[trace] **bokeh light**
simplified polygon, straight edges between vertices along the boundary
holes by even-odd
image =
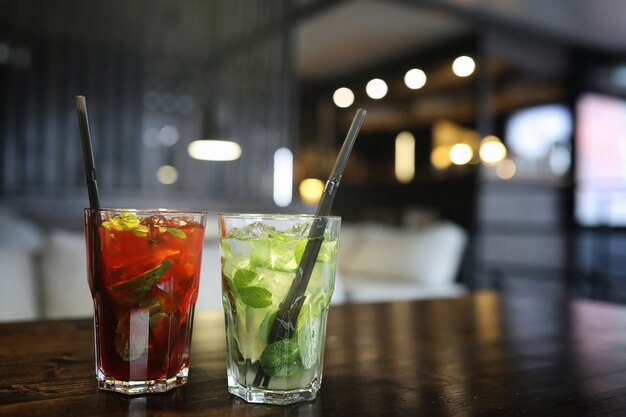
[[[178,171],[175,167],[168,165],[164,165],[159,167],[156,173],[157,178],[160,183],[168,185],[177,182],[178,178]]]
[[[388,88],[386,82],[380,79],[376,78],[369,81],[366,86],[366,92],[369,97],[373,99],[379,99],[383,98],[387,94]]]
[[[231,141],[215,140],[197,140],[190,143],[188,147],[188,152],[191,157],[195,159],[211,161],[230,161],[238,159],[241,155],[241,147],[236,143]]]
[[[475,70],[476,65],[474,60],[468,56],[458,56],[454,61],[452,65],[452,69],[455,75],[459,77],[467,77],[471,75]]]
[[[351,89],[345,87],[341,87],[336,90],[333,95],[333,101],[336,106],[342,108],[346,108],[352,105],[354,101],[354,94]]]
[[[405,74],[404,81],[407,87],[414,90],[422,88],[426,84],[427,78],[425,73],[420,69],[411,69]]]
[[[408,183],[413,180],[415,173],[415,138],[413,134],[407,131],[403,131],[398,134],[395,140],[395,173],[397,180],[401,183]]]
[[[473,152],[472,148],[468,145],[464,143],[456,144],[450,148],[449,155],[451,162],[456,165],[464,165],[470,162],[473,156]]]
[[[434,148],[431,152],[430,160],[432,165],[436,168],[441,170],[446,168],[450,166],[451,162],[449,152],[450,154],[450,150],[448,146],[442,146],[438,146]]]
[[[494,136],[487,136],[481,141],[479,151],[479,155],[482,161],[486,164],[492,165],[497,163],[501,161],[506,157],[507,153],[506,147],[504,145],[500,140],[500,139]]]
[[[517,168],[515,162],[509,159],[505,159],[499,163],[496,167],[496,172],[497,176],[501,179],[506,180],[513,178],[516,173]]]
[[[321,180],[314,178],[308,178],[301,181],[299,188],[300,197],[304,203],[311,205],[317,204],[320,199],[324,189],[324,184]]]

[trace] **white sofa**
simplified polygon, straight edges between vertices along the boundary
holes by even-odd
[[[401,228],[380,224],[342,225],[339,258],[339,273],[345,290],[347,301],[354,302],[377,302],[414,299],[456,297],[467,292],[465,285],[456,282],[467,243],[467,236],[464,230],[454,223],[437,221],[415,228]]]
[[[465,232],[451,223],[437,222],[417,229],[399,229],[378,224],[342,225],[339,259],[335,293],[332,302],[338,304],[345,302],[364,302],[456,296],[466,291],[462,285],[454,283],[466,242]],[[0,209],[0,278],[0,321],[28,320],[42,318],[86,317],[92,315],[92,305],[86,277],[86,253],[83,233],[75,231],[54,230],[44,233],[33,224],[13,212]],[[204,248],[197,310],[221,309],[221,294],[219,249],[215,227],[207,227],[207,237]]]

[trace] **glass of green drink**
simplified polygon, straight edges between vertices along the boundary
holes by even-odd
[[[321,384],[327,314],[334,286],[338,240],[341,218],[331,216],[239,214],[219,214],[223,299],[227,345],[227,370],[229,391],[251,403],[284,404],[315,399]]]

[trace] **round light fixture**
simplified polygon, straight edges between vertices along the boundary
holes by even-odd
[[[302,180],[299,186],[299,191],[302,201],[307,204],[312,205],[317,204],[320,199],[324,189],[324,184],[321,180],[314,178],[308,178],[303,180]]]
[[[178,178],[178,172],[176,168],[172,166],[168,165],[164,165],[159,167],[156,173],[157,178],[160,183],[168,185],[176,182]]]
[[[505,180],[511,179],[516,173],[516,165],[513,161],[509,159],[505,159],[499,163],[496,167],[496,173],[499,178]]]
[[[422,88],[426,84],[427,78],[425,73],[420,69],[411,69],[405,74],[404,81],[407,87],[414,90]]]
[[[345,87],[341,87],[336,90],[333,95],[333,101],[336,106],[342,108],[346,108],[350,106],[354,103],[354,94],[351,89]]]
[[[452,65],[452,69],[455,75],[459,77],[467,77],[471,75],[475,70],[476,65],[474,60],[468,56],[458,56],[454,61]]]
[[[377,78],[369,81],[366,86],[366,92],[369,97],[373,99],[379,99],[383,98],[387,94],[388,88],[387,84],[382,80]]]
[[[479,150],[479,155],[482,161],[486,164],[492,165],[497,163],[501,161],[505,158],[507,154],[507,150],[500,140],[500,139],[494,136],[486,136],[481,142]]]
[[[430,160],[432,165],[437,169],[442,170],[450,166],[451,162],[450,157],[450,151],[449,147],[445,146],[437,146],[431,151]]]
[[[473,152],[472,148],[468,145],[464,143],[458,143],[451,147],[449,152],[449,156],[452,163],[456,165],[464,165],[470,162],[473,156]]]

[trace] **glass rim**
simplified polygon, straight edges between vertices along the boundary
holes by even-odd
[[[287,220],[308,219],[306,220],[323,219],[337,221],[341,221],[341,217],[339,216],[330,215],[320,216],[312,214],[278,214],[256,213],[242,213],[220,212],[216,214],[219,218],[236,219],[280,220]]]
[[[199,215],[203,215],[205,216],[209,213],[206,211],[179,209],[155,208],[108,208],[104,207],[99,209],[91,208],[84,208],[84,212],[113,212],[126,213],[130,212],[133,213],[146,214],[150,213],[165,214],[182,214]]]

